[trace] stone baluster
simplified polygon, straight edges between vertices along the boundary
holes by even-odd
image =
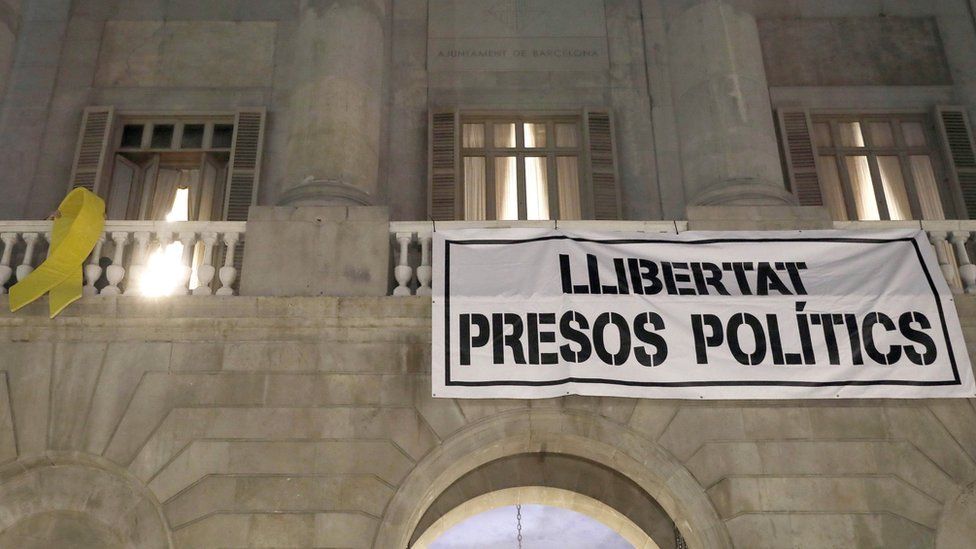
[[[101,257],[101,252],[106,239],[104,232],[100,237],[97,241],[87,264],[83,267],[83,272],[85,280],[85,285],[83,288],[83,295],[88,296],[93,296],[99,294],[95,285],[102,273],[102,268],[99,262]]]
[[[203,263],[198,266],[197,278],[198,286],[192,291],[193,295],[212,295],[212,290],[210,286],[216,271],[213,265],[213,250],[216,243],[218,235],[214,232],[203,232],[201,239],[204,245],[203,258]]]
[[[956,274],[953,267],[949,261],[946,247],[947,241],[948,233],[944,231],[930,231],[928,235],[930,242],[935,250],[940,267],[946,280],[953,291],[957,293],[963,290],[958,284]]]
[[[21,236],[25,242],[26,246],[22,263],[16,269],[16,275],[18,282],[23,280],[34,270],[33,263],[33,257],[36,244],[39,237],[39,233],[23,233]]]
[[[50,232],[43,233],[44,239],[47,244],[47,248],[45,258],[50,257],[52,250],[52,233]]]
[[[398,264],[394,270],[395,278],[398,284],[393,293],[394,296],[406,296],[413,295],[409,285],[413,277],[413,270],[409,263],[409,246],[415,233],[407,232],[399,232],[394,236],[399,244],[399,259]]]
[[[109,285],[103,288],[101,292],[102,295],[121,295],[120,285],[125,276],[126,270],[123,266],[125,247],[128,241],[128,232],[121,231],[110,233],[115,246],[112,264],[107,267],[106,271],[106,275]]]
[[[237,276],[237,272],[234,266],[234,258],[237,244],[240,234],[232,232],[224,234],[223,239],[226,249],[224,264],[220,269],[218,275],[221,282],[221,287],[217,290],[216,294],[220,296],[231,296],[234,292],[232,286],[235,281]]]
[[[3,245],[2,255],[0,255],[0,295],[6,293],[5,285],[10,280],[13,270],[10,265],[13,248],[17,241],[17,233],[2,233],[0,236],[0,241]]]
[[[167,250],[173,239],[173,233],[167,230],[163,230],[156,233],[157,247],[155,251],[164,256],[165,256]],[[146,287],[145,290],[151,295],[156,295],[157,289]],[[147,259],[146,267],[143,271],[144,276],[149,274],[149,270],[150,266]]]
[[[421,245],[421,263],[417,270],[417,277],[419,282],[419,286],[416,292],[417,295],[428,296],[432,294],[431,284],[432,276],[431,255],[432,233],[422,233],[418,235]]]
[[[158,247],[157,249],[160,253],[164,253],[168,247],[172,242],[172,233],[169,231],[161,231],[156,234]]]
[[[196,232],[179,232],[179,238],[183,248],[181,263],[181,270],[179,284],[175,291],[175,295],[185,295],[189,293],[189,284],[192,273],[192,264],[195,250],[196,236]]]
[[[133,232],[133,237],[135,242],[129,268],[129,275],[124,294],[127,295],[136,295],[140,290],[143,275],[145,271],[151,233],[146,231]]]
[[[953,231],[949,237],[953,245],[957,262],[959,267],[959,276],[965,292],[968,293],[976,293],[976,265],[972,264],[966,245],[971,236],[970,231]]]

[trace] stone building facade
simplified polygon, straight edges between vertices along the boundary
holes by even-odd
[[[832,221],[965,221],[976,214],[976,157],[969,118],[976,115],[976,6],[964,0],[0,0],[0,233],[26,235],[14,223],[47,217],[70,186],[86,186],[106,197],[111,221],[161,220],[185,189],[187,222],[248,222],[237,297],[147,297],[88,296],[51,321],[39,305],[15,314],[0,311],[0,547],[408,547],[478,498],[511,488],[553,488],[545,503],[576,505],[648,547],[795,547],[969,547],[976,543],[976,408],[971,401],[880,400],[695,402],[581,397],[534,401],[433,399],[430,390],[430,298],[392,296],[390,222],[587,219],[601,222],[687,220],[691,229],[826,228]],[[955,299],[971,351],[976,349],[976,300],[962,293]],[[969,225],[959,222],[949,235],[958,265],[968,266]],[[14,265],[24,253],[12,236],[0,266]]]

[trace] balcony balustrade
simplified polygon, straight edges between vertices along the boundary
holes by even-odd
[[[107,221],[103,235],[84,266],[84,295],[235,295],[246,222],[177,222]],[[973,261],[976,220],[946,221],[834,222],[834,229],[867,230],[918,228],[926,231],[944,275],[951,289],[957,293],[976,293],[976,266]],[[391,296],[431,295],[432,270],[431,265],[434,222],[391,222],[389,226],[392,250]],[[47,256],[52,223],[48,221],[0,221],[0,293],[5,293],[7,287],[30,274]],[[570,230],[639,233],[678,233],[688,231],[686,221],[520,221],[516,222],[437,222],[436,230],[467,228],[558,228]]]
[[[974,253],[973,240],[976,235],[976,220],[953,221],[869,221],[835,222],[834,229],[853,230],[917,229],[925,230],[935,250],[941,270],[954,293],[976,293],[976,268],[971,259]],[[392,292],[393,296],[431,295],[431,242],[435,226],[434,222],[391,222],[390,229],[394,252],[393,278],[395,286]],[[507,221],[503,222],[436,222],[436,229],[443,230],[465,228],[557,228],[561,229],[637,233],[679,233],[688,231],[688,223],[684,221]]]
[[[107,221],[102,236],[84,265],[84,295],[233,295],[238,274],[235,260],[243,240],[246,224],[242,222],[191,222]],[[0,221],[0,294],[12,283],[26,278],[48,255],[52,221]]]

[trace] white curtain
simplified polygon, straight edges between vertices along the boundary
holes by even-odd
[[[525,162],[526,208],[527,220],[549,220],[547,159],[542,157],[526,157]],[[546,124],[539,124],[525,123],[524,128],[525,147],[529,148],[544,147],[546,138]]]
[[[575,124],[555,124],[556,142],[556,147],[575,147],[578,145],[577,132],[577,128]]]
[[[199,200],[199,170],[174,169],[170,168],[160,168],[157,175],[155,189],[150,209],[150,220],[164,220],[173,208],[177,190],[182,188],[189,190],[188,205],[188,219],[196,219]]]
[[[559,156],[556,161],[559,204],[559,218],[565,220],[576,220],[582,218],[579,191],[579,161],[577,156]]]
[[[908,220],[912,218],[909,201],[899,158],[892,156],[877,157],[879,169],[890,219],[895,220]]]
[[[821,156],[818,160],[818,168],[820,175],[824,201],[834,220],[849,220],[849,216],[846,205],[843,192],[836,159],[834,156]]]
[[[515,157],[495,157],[495,164],[496,220],[517,220],[519,214],[517,184],[517,163]]]
[[[543,157],[526,157],[525,162],[527,220],[549,220],[549,212],[547,159]]]
[[[880,220],[880,217],[868,160],[866,156],[850,156],[845,158],[847,168],[850,179],[857,212],[857,220]]]
[[[901,127],[905,142],[908,147],[924,147],[927,141],[925,135],[925,130],[921,123],[915,122],[902,122]]]
[[[912,175],[918,197],[923,219],[936,220],[944,220],[945,216],[931,160],[928,155],[917,155],[909,157]]]
[[[164,168],[160,168],[157,174],[155,188],[150,208],[150,219],[155,220],[164,220],[173,207],[177,190],[180,185],[180,179],[181,175],[180,170]]]
[[[833,143],[830,124],[820,122],[822,123],[814,123],[813,127],[814,129],[815,144],[819,147],[830,147]]]
[[[463,132],[462,145],[465,148],[483,148],[485,145],[485,133],[483,124],[464,124],[462,131]]]
[[[484,157],[464,157],[464,220],[486,220],[486,162]]]
[[[860,123],[856,122],[851,123],[840,123],[838,126],[840,137],[841,145],[847,147],[864,147],[864,141]]]
[[[895,144],[891,124],[887,122],[871,122],[868,125],[873,147],[893,147]]]
[[[494,147],[499,148],[514,148],[516,145],[516,125],[513,123],[496,123],[492,125],[494,133]]]
[[[214,201],[220,199],[216,197],[217,187],[216,180],[220,171],[215,164],[208,158],[204,160],[199,186],[200,190],[198,198],[198,205],[196,213],[193,219],[199,221],[210,221],[212,216]]]
[[[525,147],[530,148],[545,147],[546,145],[547,126],[543,123],[539,124],[533,123],[524,123],[524,131]]]

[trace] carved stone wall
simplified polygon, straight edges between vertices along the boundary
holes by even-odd
[[[965,525],[951,518],[973,515],[971,487],[976,480],[976,413],[970,401],[861,400],[704,402],[575,397],[536,401],[431,399],[429,382],[429,301],[424,298],[172,298],[161,300],[103,297],[79,302],[54,321],[47,320],[43,302],[18,315],[0,314],[0,541],[48,543],[72,531],[96,544],[165,547],[170,535],[174,547],[327,546],[387,548],[405,546],[437,498],[457,498],[452,484],[490,463],[520,463],[514,456],[555,455],[596,464],[652,497],[693,547],[958,547]],[[623,497],[601,490],[601,476],[585,476],[572,488],[612,506]],[[976,337],[976,297],[956,297],[966,338]],[[511,486],[507,475],[495,474],[476,480],[477,492]],[[37,541],[40,530],[53,537]]]

